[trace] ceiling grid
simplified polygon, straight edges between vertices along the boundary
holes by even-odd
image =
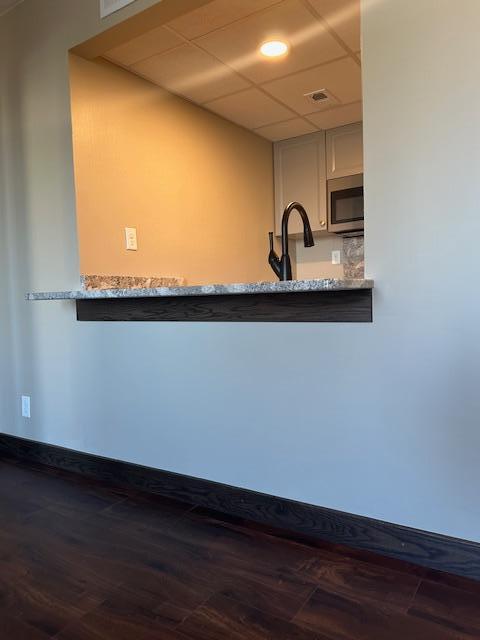
[[[163,26],[153,26],[150,31],[106,53],[107,59],[160,86],[214,112],[271,140],[277,140],[362,120],[359,0],[214,0],[210,3]],[[290,46],[289,55],[277,60],[265,60],[258,52],[259,44],[273,38],[285,40]],[[334,100],[315,105],[303,95],[319,89],[328,89]]]

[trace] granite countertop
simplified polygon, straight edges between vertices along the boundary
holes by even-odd
[[[186,286],[185,278],[181,277],[165,276],[155,276],[151,277],[137,276],[111,275],[102,275],[84,274],[80,277],[82,290],[90,290],[131,289],[173,287]]]
[[[373,289],[374,285],[373,280],[363,279],[312,279],[310,280],[300,280],[268,282],[224,284],[192,286],[184,286],[145,288],[104,289],[84,289],[68,291],[42,292],[26,293],[26,300],[67,300],[90,299],[123,298],[170,297],[220,295],[229,295],[296,292],[335,291],[362,289]]]

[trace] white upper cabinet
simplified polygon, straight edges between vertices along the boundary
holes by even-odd
[[[327,179],[338,178],[363,173],[363,132],[362,123],[356,123],[329,130],[326,133]]]
[[[325,139],[324,131],[274,143],[275,210],[275,229],[276,235],[281,235],[281,222],[284,209],[291,201],[297,201],[305,208],[313,231],[322,231],[327,229]],[[303,225],[299,215],[294,211],[291,215],[289,223],[289,234],[303,232]]]

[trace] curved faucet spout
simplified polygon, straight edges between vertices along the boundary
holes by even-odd
[[[295,210],[299,213],[302,219],[304,230],[304,247],[310,247],[314,246],[313,236],[308,216],[303,206],[297,202],[292,202],[285,208],[282,219],[282,255],[288,255],[288,225],[291,212]]]
[[[292,202],[285,208],[282,219],[282,255],[279,259],[273,249],[273,233],[270,234],[270,246],[269,263],[275,273],[281,281],[292,280],[292,273],[291,262],[289,254],[288,239],[288,225],[291,212],[295,210],[299,213],[303,221],[304,233],[304,247],[310,247],[314,246],[313,236],[308,216],[303,206],[297,202]]]

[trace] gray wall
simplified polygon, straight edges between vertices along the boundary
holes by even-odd
[[[478,118],[480,98],[478,78],[480,5],[478,0],[383,0],[364,4],[365,125],[367,221],[366,272],[377,280],[373,325],[139,324],[77,323],[72,303],[25,303],[24,291],[76,287],[78,278],[66,49],[98,31],[97,0],[27,0],[0,21],[0,72],[10,76],[5,93],[2,85],[2,167],[6,190],[2,203],[1,229],[7,229],[8,247],[2,247],[1,296],[1,344],[1,429],[5,432],[202,477],[404,524],[480,541],[479,479],[479,308],[476,277],[480,195]],[[33,418],[29,421],[19,418],[18,395],[31,393]],[[288,351],[288,376],[276,376],[284,362]],[[7,357],[10,344],[15,368]]]

